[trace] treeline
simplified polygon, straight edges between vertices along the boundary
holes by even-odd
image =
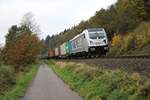
[[[52,49],[59,45],[60,45],[64,42],[69,40],[81,32],[86,28],[97,27],[103,27],[107,31],[109,39],[111,40],[115,33],[116,34],[124,35],[127,34],[129,32],[131,32],[143,22],[148,21],[150,20],[150,0],[118,0],[117,2],[106,9],[102,9],[96,12],[94,16],[92,16],[89,20],[83,21],[82,21],[77,25],[65,30],[57,35],[49,36],[48,35],[44,41],[45,45],[46,43],[46,49],[44,50],[45,54],[49,49]]]

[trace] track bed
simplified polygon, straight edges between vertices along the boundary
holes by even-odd
[[[62,59],[57,61],[73,62],[84,63],[85,63],[94,67],[104,68],[109,69],[121,69],[125,70],[129,72],[138,72],[145,76],[150,77],[150,58],[148,57],[127,57],[129,58],[125,57],[123,58],[119,57],[109,58],[104,57],[102,58],[86,59]]]

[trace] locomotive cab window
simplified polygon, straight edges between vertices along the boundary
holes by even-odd
[[[103,39],[105,36],[104,32],[89,32],[89,35],[90,39]]]

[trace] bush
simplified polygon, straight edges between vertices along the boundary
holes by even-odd
[[[112,37],[112,42],[110,51],[109,51],[108,55],[118,55],[122,52],[123,42],[123,37],[121,35],[117,34],[118,35],[114,35],[113,39]]]
[[[128,33],[128,34],[124,36],[116,35],[113,37],[112,41],[112,45],[110,50],[109,55],[118,55],[123,54],[128,51],[134,48],[135,48],[135,37],[134,33]]]
[[[10,69],[12,68],[8,66],[0,66],[0,93],[4,92],[3,91],[8,89],[8,88],[16,83],[15,74],[13,70],[14,69]]]
[[[150,22],[143,22],[140,26],[136,28],[134,32],[137,33],[136,36],[136,48],[141,48],[142,47],[150,44]]]
[[[146,82],[144,82],[144,84],[140,86],[138,90],[138,94],[144,98],[148,99],[146,100],[150,99],[150,80],[146,80]]]
[[[112,39],[112,46],[116,46],[121,47],[122,40],[122,36],[120,35],[115,35]]]
[[[128,53],[128,51],[135,50],[149,45],[150,43],[150,23],[143,22],[140,26],[136,28],[134,32],[130,33],[128,33],[128,34],[124,36],[116,35],[112,38],[112,42],[110,50],[108,54],[109,55],[119,55]]]
[[[123,42],[124,40],[124,48],[123,46],[125,52],[126,51],[127,51],[131,49],[134,49],[135,45],[135,37],[134,33],[128,33],[124,38]]]
[[[27,34],[23,34],[16,39],[15,42],[14,42],[7,44],[6,45],[4,49],[4,58],[7,64],[9,64],[15,66],[15,70],[17,70],[24,69],[24,65],[25,67],[28,63],[29,64],[33,63],[36,59],[42,48],[42,44],[40,40],[38,38],[36,34],[31,34],[25,33]]]
[[[38,70],[37,64],[32,64],[31,66],[30,64],[30,69],[26,70],[28,71],[17,73],[16,80],[17,78],[17,80],[15,85],[7,90],[8,91],[3,91],[3,93],[4,94],[0,95],[0,100],[21,100],[22,96],[24,96],[26,90],[29,85],[35,76]]]

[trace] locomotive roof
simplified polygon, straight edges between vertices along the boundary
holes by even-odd
[[[105,29],[103,28],[89,28],[87,29],[90,33],[90,31],[103,31]]]
[[[104,28],[87,28],[89,29],[84,29],[87,30],[88,32],[99,31],[104,31]],[[71,40],[71,41],[77,38],[83,34],[81,33],[80,33],[77,35],[72,39]]]

